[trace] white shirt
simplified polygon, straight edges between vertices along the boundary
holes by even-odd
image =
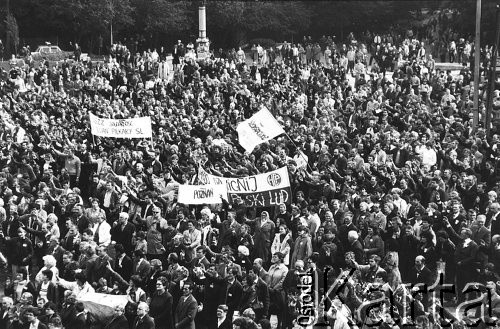
[[[37,329],[38,327],[39,321],[38,319],[34,319],[36,320],[32,323],[30,323],[30,327],[28,328],[33,329]]]
[[[428,166],[432,166],[436,164],[437,162],[437,156],[435,151],[431,148],[424,147],[421,151],[422,161],[423,164]]]
[[[220,327],[223,322],[225,321],[226,317],[225,316],[222,318],[218,318],[218,326],[216,327]]]
[[[41,286],[41,288],[39,293],[39,297],[44,298],[45,300],[49,299],[47,297],[48,287],[50,282],[44,283],[42,281]]]
[[[112,191],[107,191],[104,197],[103,206],[107,208],[109,208],[110,207]]]
[[[91,229],[95,236],[96,231],[99,227],[99,243],[97,244],[104,246],[108,246],[111,242],[111,233],[110,235],[111,226],[104,220],[101,224],[97,223],[95,223]]]
[[[67,281],[61,278],[59,280],[59,284],[64,288],[70,290],[74,293],[75,293],[77,299],[79,299],[89,293],[94,293],[95,291],[93,287],[87,282],[81,287],[76,283],[78,282],[73,282]]]

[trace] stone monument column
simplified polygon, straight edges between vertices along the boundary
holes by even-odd
[[[200,61],[210,56],[209,45],[209,39],[207,38],[206,25],[206,1],[202,0],[199,7],[199,36],[196,42],[197,46],[196,48],[197,52],[197,56]]]

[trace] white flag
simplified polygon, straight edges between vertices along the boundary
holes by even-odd
[[[237,128],[238,135],[240,144],[247,152],[251,153],[256,146],[273,138],[285,132],[281,126],[273,116],[267,109],[263,108],[250,118],[240,123]]]

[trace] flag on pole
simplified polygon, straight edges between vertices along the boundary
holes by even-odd
[[[267,109],[263,108],[250,118],[240,123],[237,128],[238,135],[240,144],[247,152],[251,153],[256,146],[286,132]]]

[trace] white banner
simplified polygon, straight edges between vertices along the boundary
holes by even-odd
[[[96,293],[87,293],[82,296],[79,300],[84,304],[86,310],[88,310],[92,317],[100,323],[106,323],[112,319],[114,315],[114,307],[120,306],[124,308],[128,302],[127,295],[115,295]]]
[[[281,126],[273,116],[267,109],[263,108],[250,118],[240,123],[237,128],[238,135],[240,144],[247,152],[251,153],[256,146],[273,138],[285,132]]]
[[[198,177],[201,183],[210,186],[217,185],[226,187],[230,203],[241,203],[249,207],[266,207],[291,202],[291,193],[289,177],[287,168],[285,167],[267,173],[250,176],[229,178],[216,176],[209,174],[200,167]]]
[[[152,132],[151,117],[144,117],[129,119],[106,119],[100,118],[89,112],[90,117],[91,129],[92,134],[96,136],[106,137],[127,138],[152,138]]]
[[[199,205],[204,204],[218,204],[222,203],[221,196],[226,199],[227,197],[227,189],[225,185],[179,185],[178,198],[178,203]]]

